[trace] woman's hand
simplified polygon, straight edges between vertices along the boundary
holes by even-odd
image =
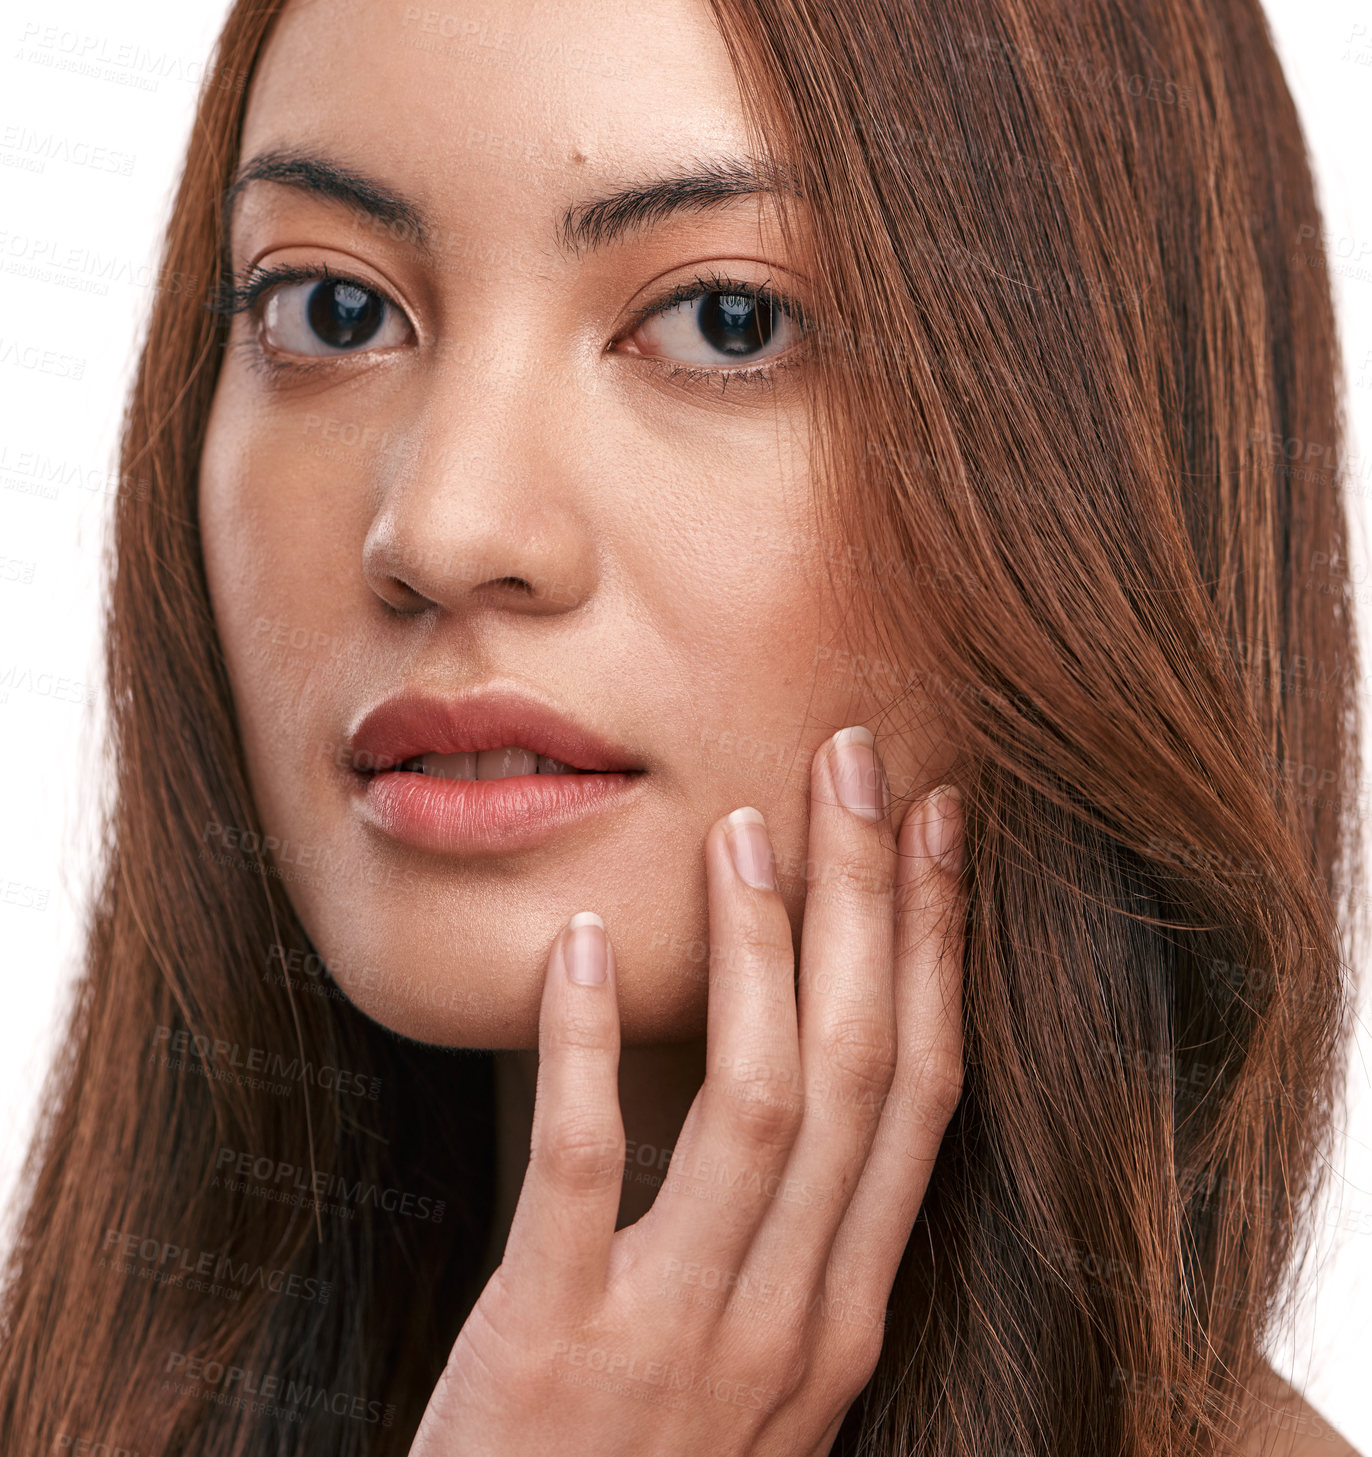
[[[812,760],[808,874],[797,992],[792,937],[761,815],[747,808],[715,822],[706,839],[711,951],[706,1072],[649,1213],[616,1232],[626,1148],[617,1090],[619,1030],[613,950],[596,916],[575,916],[553,944],[541,1008],[532,1152],[503,1257],[460,1332],[411,1448],[411,1457],[825,1457],[846,1411],[870,1378],[881,1348],[887,1299],[961,1084],[961,825],[956,791],[933,795],[905,816],[898,854],[882,812],[885,781],[865,728],[835,734]]]

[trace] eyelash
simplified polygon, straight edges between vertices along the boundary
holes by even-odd
[[[718,382],[722,393],[731,385],[774,387],[776,374],[799,363],[807,325],[803,309],[798,301],[765,285],[747,284],[716,272],[708,272],[674,286],[664,297],[632,313],[641,322],[680,304],[714,293],[742,296],[760,304],[774,304],[801,329],[801,343],[761,365],[727,369],[683,365],[651,356],[639,356],[646,362],[661,370],[669,380],[682,380],[694,383]]]
[[[760,305],[774,304],[802,330],[802,342],[764,364],[729,369],[684,365],[649,355],[635,356],[659,370],[668,378],[694,384],[718,381],[722,392],[732,385],[775,387],[775,374],[800,362],[798,355],[804,346],[805,314],[798,301],[764,285],[748,284],[711,271],[674,286],[663,298],[632,312],[639,322],[714,292],[747,298]],[[349,284],[377,296],[389,307],[404,312],[385,291],[362,279],[318,265],[250,266],[241,281],[225,278],[209,307],[212,312],[227,319],[253,311],[268,290],[290,283],[314,281]],[[272,379],[310,375],[334,366],[338,361],[365,354],[364,350],[319,357],[304,363],[273,358],[256,336],[244,343],[252,368]]]

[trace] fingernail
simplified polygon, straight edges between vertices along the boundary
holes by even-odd
[[[578,912],[570,918],[565,935],[564,959],[570,981],[582,984],[596,984],[606,981],[607,969],[606,938],[603,919],[594,912]]]
[[[742,807],[732,812],[725,820],[726,834],[734,867],[739,877],[752,887],[773,890],[777,888],[773,854],[762,814],[753,807]]]
[[[937,860],[943,870],[955,876],[961,869],[965,860],[961,793],[955,786],[943,785],[931,792],[920,807],[919,835],[922,840],[925,855]]]
[[[839,799],[848,810],[864,818],[875,819],[883,816],[889,803],[889,791],[884,770],[876,754],[874,735],[864,726],[858,725],[843,729],[833,737],[829,761],[831,779]]]

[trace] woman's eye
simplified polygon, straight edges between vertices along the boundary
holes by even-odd
[[[733,363],[745,364],[784,353],[801,338],[801,329],[779,300],[767,294],[713,290],[680,300],[648,316],[631,337],[637,349],[692,366],[707,367]]]
[[[385,347],[404,342],[410,331],[405,315],[377,292],[348,279],[328,278],[281,284],[272,289],[262,307],[262,327],[265,343],[285,353],[317,356],[359,351],[365,347]]]

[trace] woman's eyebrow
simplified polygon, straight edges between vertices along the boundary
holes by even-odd
[[[278,149],[258,154],[240,168],[236,178],[223,194],[222,212],[231,233],[234,207],[240,195],[252,182],[263,181],[278,183],[330,201],[341,203],[388,225],[399,225],[409,240],[422,248],[427,246],[427,231],[421,209],[398,192],[349,167],[315,154],[293,149]]]
[[[569,255],[611,245],[682,212],[708,210],[744,196],[774,193],[784,190],[800,195],[790,170],[770,160],[758,162],[727,156],[692,164],[692,170],[625,185],[604,196],[573,204],[565,210],[554,233],[559,247]],[[317,154],[294,149],[279,149],[259,154],[243,165],[223,197],[223,213],[231,228],[234,205],[245,188],[255,181],[271,181],[349,206],[389,226],[400,228],[411,243],[426,251],[435,232],[422,207],[393,188],[354,169]]]
[[[744,196],[776,193],[787,189],[799,197],[799,189],[789,170],[772,161],[754,162],[734,157],[722,157],[695,164],[695,169],[640,183],[626,185],[605,196],[568,207],[556,231],[561,248],[573,254],[610,245],[681,212],[708,210]]]

